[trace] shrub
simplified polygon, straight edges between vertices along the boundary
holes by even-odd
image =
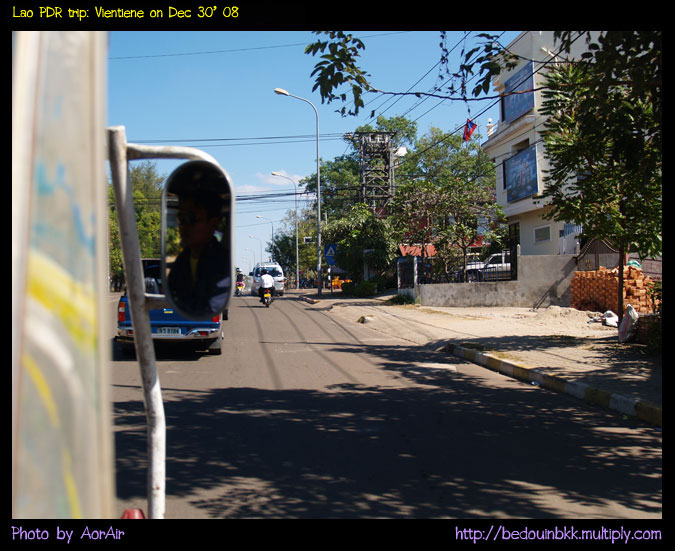
[[[413,296],[409,295],[398,294],[387,301],[391,304],[396,305],[402,305],[413,304],[415,303],[415,299]]]
[[[374,295],[377,289],[376,283],[367,281],[363,281],[357,284],[353,283],[342,283],[342,292],[346,294],[362,298]]]
[[[341,286],[341,290],[343,294],[349,295],[353,295],[354,293],[354,289],[356,285],[354,282],[343,282]]]

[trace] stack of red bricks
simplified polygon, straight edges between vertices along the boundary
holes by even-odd
[[[571,282],[571,307],[581,310],[604,312],[610,310],[618,314],[619,268],[608,269],[601,266],[597,271],[577,271],[574,275]],[[654,284],[649,276],[644,275],[641,269],[633,266],[624,266],[624,285],[623,294],[624,310],[629,303],[638,313],[650,313],[654,311],[654,306],[648,292]]]

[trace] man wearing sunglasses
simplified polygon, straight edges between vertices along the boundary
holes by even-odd
[[[207,316],[219,310],[217,305],[223,303],[223,296],[229,288],[229,277],[225,252],[222,244],[218,238],[222,235],[218,230],[222,220],[222,200],[215,192],[203,191],[187,192],[180,196],[177,217],[181,243],[183,249],[176,259],[169,275],[169,284],[177,306],[183,310],[198,315]]]

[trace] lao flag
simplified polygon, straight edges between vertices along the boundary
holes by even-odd
[[[468,141],[471,137],[477,126],[476,124],[469,119],[467,119],[467,122],[465,126],[464,133],[464,141]]]

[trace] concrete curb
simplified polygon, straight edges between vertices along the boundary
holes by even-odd
[[[503,374],[526,382],[535,383],[549,390],[565,393],[583,400],[588,403],[614,410],[639,419],[655,426],[662,427],[662,407],[648,402],[644,402],[637,399],[595,388],[583,383],[569,382],[562,378],[543,373],[537,369],[516,362],[504,360],[481,351],[460,346],[449,342],[444,348],[445,351]]]
[[[460,346],[453,343],[447,343],[442,350],[513,378],[538,385],[552,391],[564,393],[582,400],[588,403],[610,409],[641,420],[655,426],[662,427],[662,406],[593,387],[585,383],[571,382],[559,377],[546,374],[537,369],[512,361],[505,360],[481,351]],[[300,299],[315,305],[321,301],[301,294]]]

